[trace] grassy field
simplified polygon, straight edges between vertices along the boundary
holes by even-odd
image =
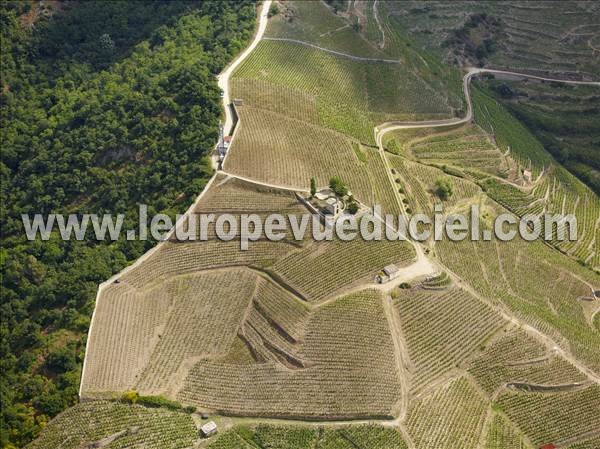
[[[79,449],[83,447],[103,447],[90,445],[112,436],[116,436],[115,440],[106,447],[121,448],[143,447],[147,449],[180,449],[189,448],[197,439],[198,432],[190,415],[181,412],[147,408],[135,405],[129,405],[112,402],[97,401],[77,405],[67,410],[48,424],[40,436],[26,448],[31,449]]]
[[[392,342],[379,294],[373,291],[363,291],[336,300],[314,310],[304,325],[305,329],[296,350],[305,366],[292,369],[272,360],[259,360],[251,364],[234,364],[230,361],[205,359],[198,362],[190,372],[178,397],[181,401],[232,415],[331,420],[391,416],[394,405],[400,398],[400,386],[393,358]]]

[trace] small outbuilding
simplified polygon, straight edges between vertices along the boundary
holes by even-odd
[[[214,421],[210,421],[200,427],[200,434],[206,438],[215,435],[218,431],[216,423]]]
[[[322,189],[315,194],[313,199],[310,200],[312,205],[323,215],[331,215],[335,217],[342,212],[343,205],[342,201],[338,199],[334,192],[329,189]]]
[[[391,264],[383,268],[383,269],[376,277],[376,282],[382,284],[390,281],[398,277],[400,273],[399,268],[395,265]]]
[[[523,173],[523,177],[525,182],[529,184],[532,183],[532,174],[531,170],[524,170]]]
[[[201,435],[207,438],[216,434],[217,434],[218,431],[216,423],[214,421],[210,421],[200,427],[200,431]]]

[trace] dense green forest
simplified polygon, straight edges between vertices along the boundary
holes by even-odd
[[[172,215],[183,212],[206,183],[211,171],[207,156],[216,142],[221,114],[220,95],[215,76],[246,44],[253,32],[256,12],[253,0],[208,2],[166,0],[137,2],[80,1],[76,2],[4,2],[0,3],[1,46],[1,214],[2,244],[0,255],[2,278],[0,345],[1,369],[1,447],[21,447],[34,437],[52,417],[76,401],[86,336],[98,284],[144,253],[154,242],[127,241],[99,242],[90,239],[63,241],[55,234],[47,242],[26,240],[20,214],[49,213],[126,213],[125,228],[136,228],[138,204],[149,204],[149,213],[162,212]]]

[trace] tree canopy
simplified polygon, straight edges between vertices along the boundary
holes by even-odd
[[[2,207],[0,212],[2,285],[0,341],[2,365],[1,395],[1,447],[22,446],[35,437],[46,421],[76,401],[87,330],[98,284],[144,253],[154,242],[120,240],[115,242],[63,241],[54,233],[48,241],[27,241],[20,214],[78,213],[125,213],[124,229],[137,228],[137,204],[148,204],[150,215],[160,212],[173,216],[184,211],[203,188],[212,171],[207,157],[215,144],[221,117],[220,94],[215,75],[245,46],[253,32],[256,10],[251,0],[210,2],[180,1],[110,2],[92,1],[41,5],[36,2],[2,2],[0,6],[2,75],[0,99],[2,154],[0,165]],[[45,13],[33,14],[32,8],[52,8]]]

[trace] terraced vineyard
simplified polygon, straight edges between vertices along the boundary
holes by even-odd
[[[128,448],[137,447],[139,442],[143,442],[143,447],[149,449],[180,449],[189,448],[197,439],[196,427],[190,415],[180,412],[157,409],[150,409],[140,406],[101,401],[80,404],[66,411],[53,420],[33,443],[27,446],[28,449],[78,449],[84,447],[100,447],[90,445],[104,441],[110,447]]]
[[[450,381],[436,389],[429,394],[414,401],[409,411],[406,424],[412,439],[417,447],[446,449],[475,447],[483,428],[486,409],[486,400],[470,382],[467,378],[462,377]]]
[[[528,82],[527,83],[498,79],[482,83],[488,92],[504,105],[512,114],[519,118],[553,156],[568,170],[591,188],[596,194],[600,193],[600,166],[596,157],[598,146],[595,137],[600,114],[596,106],[600,97],[600,90],[597,86],[571,85],[556,83]]]
[[[178,397],[182,401],[233,415],[252,416],[270,416],[318,420],[355,419],[363,417],[390,417],[395,403],[400,397],[399,374],[390,355],[393,351],[391,337],[386,321],[380,296],[374,291],[364,291],[343,297],[318,308],[310,315],[296,352],[303,363],[291,369],[273,360],[258,359],[257,363],[233,366],[225,361],[205,359],[198,362],[190,372]]]
[[[290,187],[308,189],[310,177],[315,177],[319,186],[327,186],[332,176],[340,176],[357,198],[366,204],[374,203],[373,187],[365,171],[365,166],[357,157],[353,150],[351,141],[341,134],[301,121],[289,119],[282,115],[260,109],[243,106],[240,110],[242,123],[224,167],[229,172],[260,181],[273,183]],[[379,184],[385,180],[376,180]]]
[[[193,357],[208,357],[226,353],[232,342],[256,283],[255,275],[240,269],[197,274],[172,278],[156,287],[135,292],[128,286],[121,284],[104,297],[96,312],[98,319],[111,324],[101,328],[93,337],[96,343],[92,346],[87,368],[89,383],[84,384],[87,392],[104,391],[120,391],[137,386],[142,391],[155,394],[166,392],[167,387],[178,388],[173,383],[173,376]],[[127,346],[120,345],[121,340],[129,342]],[[117,294],[123,290],[131,294]]]
[[[429,217],[433,216],[434,208],[438,204],[441,208],[445,212],[465,204],[465,200],[473,201],[480,194],[480,188],[472,182],[446,174],[440,169],[419,163],[394,155],[386,155],[395,172],[394,177],[402,190],[403,197],[413,213],[426,213]],[[454,192],[450,198],[442,200],[435,194],[435,184],[439,179],[448,181],[452,184]]]
[[[598,431],[600,427],[600,414],[598,414],[598,405],[600,401],[600,387],[595,385],[580,390],[555,394],[535,393],[507,392],[499,396],[498,403],[503,412],[521,429],[526,433],[534,444],[539,445],[550,443],[558,444],[562,441],[581,438],[582,442],[593,437],[593,433]],[[577,409],[577,413],[572,412]]]
[[[501,152],[486,133],[476,126],[469,125],[447,131],[434,132],[435,128],[423,128],[427,130],[419,134],[410,130],[401,130],[393,132],[390,138],[397,142],[403,154],[410,155],[423,163],[442,167],[449,166],[463,173],[475,172],[473,176],[480,178],[486,174],[506,178],[516,178],[517,167],[510,157]]]
[[[31,448],[113,447],[239,449],[536,449],[549,442],[568,449],[596,449],[599,443],[600,312],[592,291],[600,289],[600,276],[591,269],[600,265],[600,199],[550,155],[544,135],[530,132],[514,109],[496,100],[505,80],[472,81],[473,120],[456,125],[450,118],[466,116],[460,70],[443,62],[474,62],[468,39],[507,38],[475,62],[548,71],[561,70],[564,77],[590,77],[596,67],[583,43],[596,32],[591,19],[600,9],[584,2],[558,6],[565,17],[553,17],[549,3],[402,2],[372,1],[282,2],[270,5],[266,37],[219,79],[225,102],[235,99],[236,128],[225,162],[191,212],[197,214],[299,215],[307,212],[295,192],[324,187],[337,175],[363,206],[382,205],[384,214],[430,215],[441,206],[444,214],[464,212],[473,204],[480,205],[479,229],[489,231],[498,214],[572,213],[579,222],[579,240],[557,242],[558,226],[550,243],[497,239],[413,242],[361,239],[254,241],[243,251],[240,236],[226,242],[216,239],[214,223],[208,226],[206,241],[183,241],[175,235],[100,288],[89,337],[81,385],[82,403],[54,419]],[[129,390],[179,401],[190,414],[109,401]],[[528,81],[524,90],[558,108],[562,97],[549,86]],[[219,435],[200,440],[197,428],[207,415],[219,425]],[[393,130],[395,122],[429,120],[437,127]],[[400,275],[377,285],[376,276],[394,263]],[[596,137],[592,121],[584,122],[588,143]],[[547,109],[525,105],[548,121]],[[595,93],[586,87],[579,96],[594,101]],[[443,47],[432,45],[432,39],[442,37]],[[513,90],[524,81],[510,81]],[[188,216],[179,230],[189,227]]]
[[[554,250],[539,242],[526,242],[517,238],[509,242],[501,242],[494,238],[490,241],[475,241],[451,242],[447,240],[439,242],[436,246],[436,250],[445,266],[454,272],[468,283],[482,296],[509,308],[512,312],[554,339],[582,360],[591,368],[597,371],[600,367],[600,359],[597,349],[600,344],[600,336],[591,328],[586,317],[589,313],[579,298],[590,294],[590,285],[598,285],[598,276],[567,259]]]
[[[307,119],[317,125],[335,130],[369,144],[374,144],[373,126],[387,120],[446,117],[451,115],[454,104],[440,103],[437,90],[418,77],[403,64],[358,61],[293,42],[267,40],[261,42],[252,54],[235,73],[233,95],[248,101],[250,106],[277,112],[282,109],[278,94],[283,88],[291,89],[296,100],[308,99],[308,105],[315,105],[316,113],[303,114],[303,120]],[[264,95],[255,93],[244,99],[248,87],[258,82],[267,81],[276,89]],[[313,106],[293,105],[303,111],[311,110]],[[286,93],[282,101],[286,102],[289,97]],[[272,89],[262,84],[264,90]],[[246,80],[254,80],[250,85]],[[291,117],[298,117],[293,112]]]
[[[484,449],[531,449],[534,447],[528,443],[523,435],[516,429],[512,423],[501,415],[496,413],[494,413],[493,417],[488,427],[486,435]]]
[[[401,266],[409,264],[414,258],[414,250],[408,242],[402,241],[373,240],[369,241],[359,238],[346,242],[336,238],[331,241],[315,242],[303,249],[281,259],[273,265],[272,270],[310,301],[318,301],[361,283],[373,283],[378,272],[387,265],[394,264]],[[339,264],[343,260],[343,267]]]
[[[500,329],[505,324],[501,317],[490,308],[468,293],[458,288],[453,288],[445,291],[437,292],[428,290],[402,291],[394,302],[395,309],[400,321],[404,335],[411,364],[411,391],[417,393],[473,356],[484,341]]]
[[[517,330],[512,330],[491,344],[482,354],[472,361],[469,371],[489,396],[508,384],[518,384],[525,388],[534,389],[538,386],[551,390],[555,385],[557,391],[584,383],[588,379],[581,372],[563,359],[558,357],[548,348],[544,347],[529,335]]]
[[[487,66],[548,74],[564,78],[592,77],[600,71],[594,43],[600,31],[597,20],[598,6],[592,2],[566,2],[559,6],[551,1],[540,1],[533,4],[518,1],[502,2],[476,2],[464,1],[449,3],[441,1],[427,2],[413,1],[399,2],[387,1],[393,18],[401,28],[411,32],[418,41],[437,52],[450,62],[470,64],[483,63]],[[478,47],[485,38],[493,39],[495,45],[478,52],[466,52],[465,47]],[[469,27],[465,25],[469,18],[484,15],[486,20],[475,22],[473,34],[469,34]],[[491,26],[492,21],[499,21],[499,26]]]
[[[350,17],[332,14],[330,9],[323,2],[287,1],[280,6],[281,12],[270,21],[267,33],[267,37],[294,39],[311,43],[319,46],[357,56],[371,58],[375,57],[386,58],[385,54],[378,49],[376,45],[362,39],[350,22]]]
[[[209,444],[207,449],[265,449],[269,448],[278,449],[367,449],[403,449],[407,448],[400,433],[394,429],[371,425],[363,425],[345,426],[337,429],[329,427],[316,427],[261,425],[254,427],[238,426],[218,437],[216,441]]]

